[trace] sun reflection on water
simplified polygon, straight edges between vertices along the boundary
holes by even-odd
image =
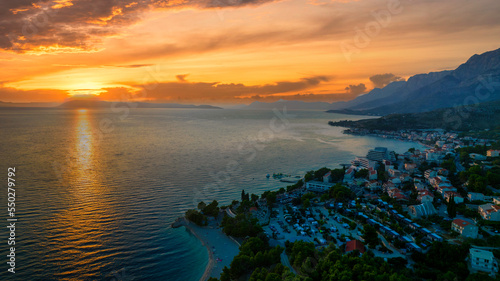
[[[78,112],[78,119],[76,129],[76,155],[77,167],[78,171],[83,172],[92,168],[92,160],[91,162],[93,151],[93,139],[91,127],[88,115],[87,110],[80,109]],[[85,177],[85,174],[81,174],[81,176]]]
[[[117,228],[114,219],[116,214],[109,201],[108,191],[103,183],[103,171],[99,157],[99,149],[95,141],[96,130],[94,126],[95,117],[93,111],[83,110],[74,111],[73,143],[72,144],[70,168],[71,172],[66,175],[65,179],[67,183],[68,205],[64,211],[57,213],[54,217],[53,222],[59,228],[64,229],[64,233],[55,234],[50,238],[59,244],[58,255],[53,258],[55,263],[66,263],[71,262],[75,266],[73,270],[54,273],[55,277],[64,279],[73,276],[85,276],[91,279],[101,279],[103,272],[100,272],[103,267],[109,266],[113,262],[99,263],[97,261],[111,257],[116,254],[109,251],[113,233]]]

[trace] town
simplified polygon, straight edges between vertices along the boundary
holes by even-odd
[[[227,235],[248,239],[253,236],[264,235],[271,246],[285,247],[290,260],[280,257],[281,263],[289,267],[291,273],[303,272],[301,261],[290,252],[294,242],[309,242],[317,249],[334,246],[346,253],[355,252],[361,254],[369,251],[373,256],[387,261],[404,260],[404,264],[416,266],[422,261],[414,260],[436,250],[436,243],[446,243],[467,251],[460,261],[469,272],[492,277],[497,275],[499,265],[497,259],[500,255],[500,172],[499,143],[493,140],[459,136],[459,134],[436,130],[430,131],[376,132],[378,136],[421,142],[429,148],[424,150],[410,149],[400,155],[384,147],[377,147],[337,169],[324,168],[309,172],[294,184],[276,191],[268,191],[259,196],[242,192],[241,200],[220,208],[223,218],[220,224]],[[210,206],[203,203],[197,215],[212,213],[215,217],[219,210],[215,200]]]

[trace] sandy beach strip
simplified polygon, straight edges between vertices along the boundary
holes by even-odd
[[[209,260],[204,272],[199,281],[204,281],[211,277],[219,278],[223,268],[225,266],[229,267],[232,260],[239,252],[239,244],[234,240],[223,233],[221,229],[213,226],[201,227],[184,219],[185,223],[182,224],[207,248],[209,256]]]

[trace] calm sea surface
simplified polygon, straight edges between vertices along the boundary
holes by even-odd
[[[181,280],[194,281],[200,278],[206,265],[208,256],[204,247],[183,228],[173,230],[169,225],[200,199],[206,202],[216,199],[223,205],[240,198],[241,190],[258,194],[266,190],[275,190],[288,185],[264,176],[268,173],[302,174],[309,170],[323,167],[338,168],[340,163],[347,163],[357,155],[365,155],[369,148],[385,146],[402,153],[416,144],[378,138],[343,135],[340,128],[327,126],[328,120],[359,119],[363,117],[329,114],[319,111],[250,111],[226,110],[134,109],[129,111],[28,109],[24,110],[0,110],[0,174],[2,179],[0,205],[2,210],[0,228],[0,280],[116,280]],[[7,220],[7,167],[16,168],[16,256],[16,274],[7,272],[8,238]]]

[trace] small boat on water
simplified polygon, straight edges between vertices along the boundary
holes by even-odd
[[[270,174],[267,174],[266,177],[267,178],[269,179],[270,178]]]

